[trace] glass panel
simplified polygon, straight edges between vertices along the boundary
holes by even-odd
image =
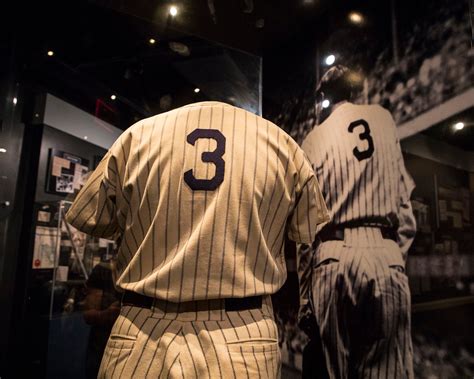
[[[34,33],[19,30],[17,36],[19,76],[31,103],[25,115],[26,128],[25,139],[30,141],[32,158],[27,162],[30,172],[35,173],[33,194],[34,210],[29,236],[31,247],[22,253],[28,257],[28,298],[23,332],[34,340],[34,344],[24,344],[25,369],[29,374],[48,377],[95,378],[112,325],[118,315],[120,295],[114,285],[112,256],[115,248],[110,242],[89,237],[66,225],[60,211],[62,205],[67,206],[84,183],[84,177],[96,167],[115,137],[137,121],[190,103],[206,101],[220,101],[239,106],[255,113],[261,113],[261,58],[178,30],[170,25],[135,17],[133,8],[118,11],[93,2],[73,5],[53,2],[34,6],[26,16]],[[59,11],[74,17],[57,17]]]

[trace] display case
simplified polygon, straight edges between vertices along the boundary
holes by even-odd
[[[120,296],[114,286],[114,254],[117,246],[114,241],[93,237],[81,232],[66,222],[65,216],[72,203],[66,199],[55,202],[35,203],[35,212],[34,243],[31,266],[35,291],[31,292],[31,305],[34,327],[38,335],[44,335],[47,342],[46,377],[59,377],[67,372],[70,378],[83,378],[85,370],[96,370],[100,354],[95,354],[96,345],[104,345],[114,319],[118,313]],[[110,322],[97,324],[97,316],[108,319]]]
[[[61,314],[81,311],[81,305],[83,301],[86,283],[94,267],[102,262],[110,262],[113,258],[116,245],[114,241],[92,237],[81,232],[64,220],[67,212],[72,202],[64,200],[58,202],[37,204],[36,222],[32,266],[32,270],[49,271],[51,276],[48,282],[50,293],[49,310],[48,314],[50,319]]]

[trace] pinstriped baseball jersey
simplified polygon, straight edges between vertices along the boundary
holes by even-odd
[[[286,269],[282,249],[285,233],[296,242],[312,243],[318,224],[328,221],[328,213],[314,173],[303,152],[289,136],[274,124],[244,110],[220,102],[205,102],[190,105],[143,120],[126,130],[113,145],[78,195],[67,215],[67,220],[78,229],[95,236],[120,238],[120,245],[117,260],[118,284],[121,288],[173,302],[218,298],[243,297],[275,293],[286,280]]]
[[[188,379],[215,378],[236,379],[240,377],[268,379],[280,378],[280,356],[277,327],[273,319],[273,312],[270,296],[264,296],[261,309],[227,312],[220,308],[196,310],[194,304],[184,303],[189,308],[183,312],[183,303],[178,304],[174,303],[156,304],[152,309],[124,306],[112,330],[102,361],[98,379],[113,378],[184,378]],[[209,300],[215,303],[225,300]]]
[[[310,132],[305,139],[302,146],[313,166],[332,217],[332,223],[336,225],[351,224],[359,225],[366,224],[392,226],[398,227],[400,246],[403,254],[406,254],[415,233],[415,221],[409,199],[415,185],[405,168],[394,120],[388,111],[377,105],[356,105],[349,103],[344,103],[334,110],[326,120]]]
[[[331,239],[314,244],[312,258],[299,261],[299,276],[303,283],[300,289],[302,312],[309,304],[316,318],[329,377],[334,378],[362,377],[413,378],[411,339],[410,334],[410,295],[407,276],[399,271],[404,264],[403,259],[415,235],[415,223],[410,201],[410,196],[414,185],[405,168],[394,122],[390,114],[380,106],[345,103],[335,108],[328,118],[308,135],[303,143],[303,147],[313,165],[317,177],[322,183],[323,193],[333,218],[332,223],[340,229],[344,228],[344,240]],[[390,239],[384,239],[379,225],[398,230],[397,244]]]

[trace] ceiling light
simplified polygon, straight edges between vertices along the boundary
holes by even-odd
[[[355,24],[362,24],[364,20],[364,18],[362,14],[354,11],[349,13],[348,17],[350,21],[351,22]]]
[[[152,38],[150,38],[149,41],[149,43],[153,45],[154,44],[156,43],[156,40]]]
[[[455,124],[454,125],[454,129],[457,130],[462,130],[464,128],[465,124],[463,122],[459,122]]]
[[[110,96],[111,100],[115,100],[116,98],[116,94],[115,96],[114,94]]]
[[[199,88],[195,88],[194,91],[195,93],[199,93],[200,91],[200,89]]]
[[[0,148],[0,153],[5,153],[8,151],[4,148]]]
[[[330,104],[330,101],[326,99],[322,102],[322,107],[324,108],[328,108]]]
[[[334,64],[334,63],[336,59],[334,55],[332,54],[330,55],[328,55],[325,59],[325,61],[326,65],[330,66],[330,65]]]
[[[169,14],[174,17],[175,16],[177,15],[178,11],[177,7],[175,6],[171,6],[169,9]]]
[[[13,99],[13,104],[16,105],[18,100],[15,96]]]
[[[88,138],[88,136],[84,136],[84,140],[87,140]]]
[[[188,46],[184,44],[179,42],[175,42],[171,41],[170,43],[169,41],[169,48],[173,51],[177,53],[182,56],[186,56],[186,57],[190,55],[190,50]]]
[[[54,51],[50,50],[47,52],[47,53],[48,56],[52,57],[54,55]]]

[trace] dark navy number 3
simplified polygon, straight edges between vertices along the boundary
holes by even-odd
[[[370,134],[370,130],[369,125],[365,120],[361,119],[350,123],[348,130],[351,134],[357,126],[362,126],[365,130],[359,134],[359,139],[363,141],[367,141],[368,145],[366,149],[360,151],[358,147],[353,148],[353,152],[354,156],[360,161],[370,158],[374,152],[374,145],[372,137]]]
[[[224,179],[225,166],[225,162],[222,158],[225,152],[226,138],[220,131],[212,129],[196,129],[187,136],[187,142],[194,146],[196,141],[202,138],[213,139],[216,141],[217,145],[216,149],[211,152],[203,152],[201,156],[202,161],[208,163],[213,163],[216,167],[214,178],[208,179],[198,179],[193,175],[193,170],[189,170],[184,173],[184,180],[192,190],[198,190],[211,191],[217,189]]]

